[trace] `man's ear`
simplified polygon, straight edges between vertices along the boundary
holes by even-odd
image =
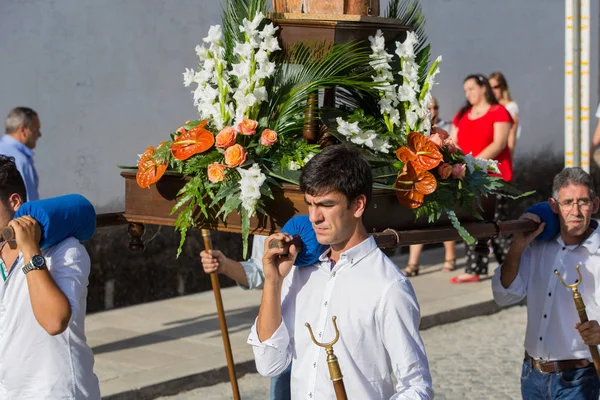
[[[593,206],[592,208],[593,214],[597,213],[600,205],[600,199],[597,195],[593,200]]]
[[[14,210],[12,211],[17,211],[20,206],[24,203],[24,201],[19,194],[15,193],[14,193],[9,196],[8,201],[9,206]]]
[[[556,214],[560,213],[559,212],[559,209],[558,202],[553,198],[549,198],[548,201],[552,211]]]
[[[355,218],[361,218],[366,210],[367,200],[365,195],[361,193],[354,201],[354,212],[353,214]]]

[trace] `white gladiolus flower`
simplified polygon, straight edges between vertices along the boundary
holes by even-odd
[[[290,161],[288,165],[288,169],[291,170],[299,170],[301,168],[300,164],[294,161]]]
[[[255,89],[253,94],[254,94],[255,97],[257,102],[260,103],[264,102],[268,100],[268,94],[265,87],[259,87]]]
[[[251,167],[246,170],[240,167],[236,168],[241,177],[239,183],[241,191],[240,195],[240,199],[244,208],[251,216],[255,214],[256,205],[261,196],[260,187],[264,184],[266,177],[261,171],[259,165],[255,163]]]
[[[312,159],[315,155],[315,153],[309,153],[303,160],[303,161],[305,164]]]
[[[248,76],[250,72],[251,66],[249,61],[244,60],[239,63],[235,64],[231,64],[232,69],[230,74],[239,77],[240,79],[244,78]]]
[[[498,166],[498,162],[497,160],[487,159],[487,171],[491,173],[498,174],[500,174],[500,171]]]
[[[186,68],[185,72],[183,74],[184,85],[185,87],[189,87],[192,83],[196,81],[196,72],[195,70]]]
[[[266,37],[260,45],[260,49],[262,49],[269,53],[271,53],[278,50],[281,50],[278,41],[276,37]]]
[[[222,38],[222,33],[221,26],[219,25],[214,25],[209,28],[208,36],[202,39],[206,43],[217,44],[217,45],[221,42]]]
[[[255,54],[255,59],[257,63],[265,63],[269,61],[269,56],[265,50],[261,49],[259,49]]]
[[[265,25],[263,29],[259,34],[261,38],[271,37],[275,37],[276,31],[280,28],[274,26],[273,23],[268,23],[270,24]]]
[[[250,43],[241,43],[237,42],[234,47],[233,52],[237,55],[244,59],[249,59],[252,57],[253,49]]]
[[[208,50],[202,45],[197,45],[195,49],[196,53],[199,58],[199,59],[203,60],[208,57]]]

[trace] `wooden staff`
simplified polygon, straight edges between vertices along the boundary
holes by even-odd
[[[573,294],[573,297],[577,311],[579,315],[581,323],[584,323],[588,321],[588,317],[586,311],[585,305],[581,295],[577,288],[578,285],[581,284],[582,276],[580,272],[579,265],[576,265],[576,268],[578,276],[578,280],[573,284],[568,284],[564,282],[559,272],[555,268],[554,272],[558,277],[561,283],[566,287],[572,290]],[[600,378],[600,355],[597,346],[590,345],[589,348],[593,361],[595,369],[599,378]]]
[[[313,342],[318,346],[325,348],[327,353],[327,361],[331,380],[333,384],[336,397],[337,400],[347,400],[347,397],[343,380],[343,376],[336,357],[333,351],[333,345],[338,341],[340,334],[336,322],[337,317],[333,315],[332,319],[336,335],[332,341],[328,343],[320,343],[315,338],[313,332],[309,323],[305,323],[305,325],[308,329]]]
[[[240,396],[231,347],[222,299],[218,274],[215,272],[210,274],[212,287],[214,293],[217,309],[227,362],[229,375],[232,388],[233,396],[234,400],[240,400]],[[209,229],[201,229],[202,234],[206,251],[212,250],[212,245],[210,236],[211,234]]]

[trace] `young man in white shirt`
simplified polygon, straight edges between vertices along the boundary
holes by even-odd
[[[503,265],[496,270],[492,283],[495,301],[500,305],[513,304],[527,298],[528,319],[525,340],[525,358],[522,369],[521,390],[524,399],[599,399],[600,383],[593,365],[588,345],[600,345],[600,327],[597,321],[600,316],[600,287],[600,231],[596,222],[592,220],[592,215],[598,211],[600,201],[595,192],[592,177],[580,168],[566,168],[553,179],[553,197],[548,200],[552,211],[559,215],[560,233],[551,241],[533,241],[543,231],[545,223],[541,223],[536,231],[529,233],[516,233]],[[585,303],[590,321],[580,325],[571,290],[563,286],[553,271],[558,270],[565,282],[574,283],[578,278],[575,266],[580,265],[582,281],[578,288]],[[537,215],[524,214],[522,218],[541,221]]]
[[[293,399],[331,399],[335,397],[327,366],[325,350],[313,343],[304,324],[310,322],[318,341],[327,342],[335,337],[331,318],[336,315],[341,337],[334,348],[343,375],[346,392],[353,399],[431,399],[433,395],[429,369],[424,347],[419,332],[420,310],[411,284],[398,268],[378,247],[363,225],[362,218],[372,193],[372,174],[369,164],[359,151],[342,145],[335,145],[326,148],[307,163],[300,178],[300,186],[305,195],[311,221],[319,243],[329,245],[330,249],[312,266],[298,268],[293,266],[298,251],[292,244],[287,254],[281,248],[270,248],[269,243],[274,240],[293,241],[290,235],[279,233],[268,237],[262,262],[265,280],[259,314],[248,339],[253,348],[258,372],[266,376],[277,375],[292,362],[291,393]],[[392,381],[392,374],[397,380],[396,386]]]
[[[98,378],[93,373],[94,357],[85,339],[84,324],[88,278],[90,270],[90,259],[84,247],[75,238],[69,238],[42,251],[39,246],[41,231],[38,223],[29,216],[12,219],[27,197],[23,180],[11,158],[0,156],[0,227],[11,226],[15,234],[15,242],[0,242],[0,399],[33,399],[37,400],[58,399],[100,399]]]

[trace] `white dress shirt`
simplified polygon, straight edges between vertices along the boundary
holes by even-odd
[[[578,278],[575,266],[579,264],[583,282],[577,287],[584,301],[589,320],[600,320],[600,255],[598,251],[600,246],[600,228],[597,227],[593,232],[580,246],[566,246],[559,234],[555,239],[548,241],[534,241],[526,249],[522,255],[518,274],[510,286],[505,289],[501,283],[501,267],[497,268],[493,277],[492,286],[495,302],[502,306],[516,303],[527,297],[527,326],[525,340],[525,349],[530,356],[536,359],[553,361],[575,359],[591,359],[588,346],[584,344],[578,332],[574,327],[579,318],[573,299],[572,291],[561,284],[553,270],[558,270],[565,283],[573,284]]]
[[[339,340],[333,347],[341,369],[348,398],[357,400],[392,399],[432,399],[432,383],[425,351],[419,332],[420,310],[411,284],[394,263],[378,249],[373,237],[341,254],[339,261],[331,268],[333,262],[324,253],[316,265],[300,268],[294,266],[284,282],[282,293],[282,309],[283,321],[272,337],[261,343],[258,337],[255,324],[252,328],[248,341],[253,347],[258,372],[266,376],[273,376],[282,372],[292,361],[291,390],[293,399],[334,399],[335,395],[327,366],[325,349],[314,344],[304,323],[309,322],[318,341],[329,342],[335,337],[331,316],[336,316],[340,334]],[[392,379],[393,373],[398,381],[394,390]]]
[[[94,356],[87,343],[84,332],[88,278],[90,271],[90,259],[84,247],[75,238],[69,238],[58,244],[43,251],[49,271],[57,285],[69,300],[72,312],[68,328],[61,334],[54,336],[49,335],[37,322],[33,313],[26,277],[22,270],[24,264],[21,253],[5,279],[0,278],[0,399],[60,400],[100,399],[98,379],[93,372]]]

